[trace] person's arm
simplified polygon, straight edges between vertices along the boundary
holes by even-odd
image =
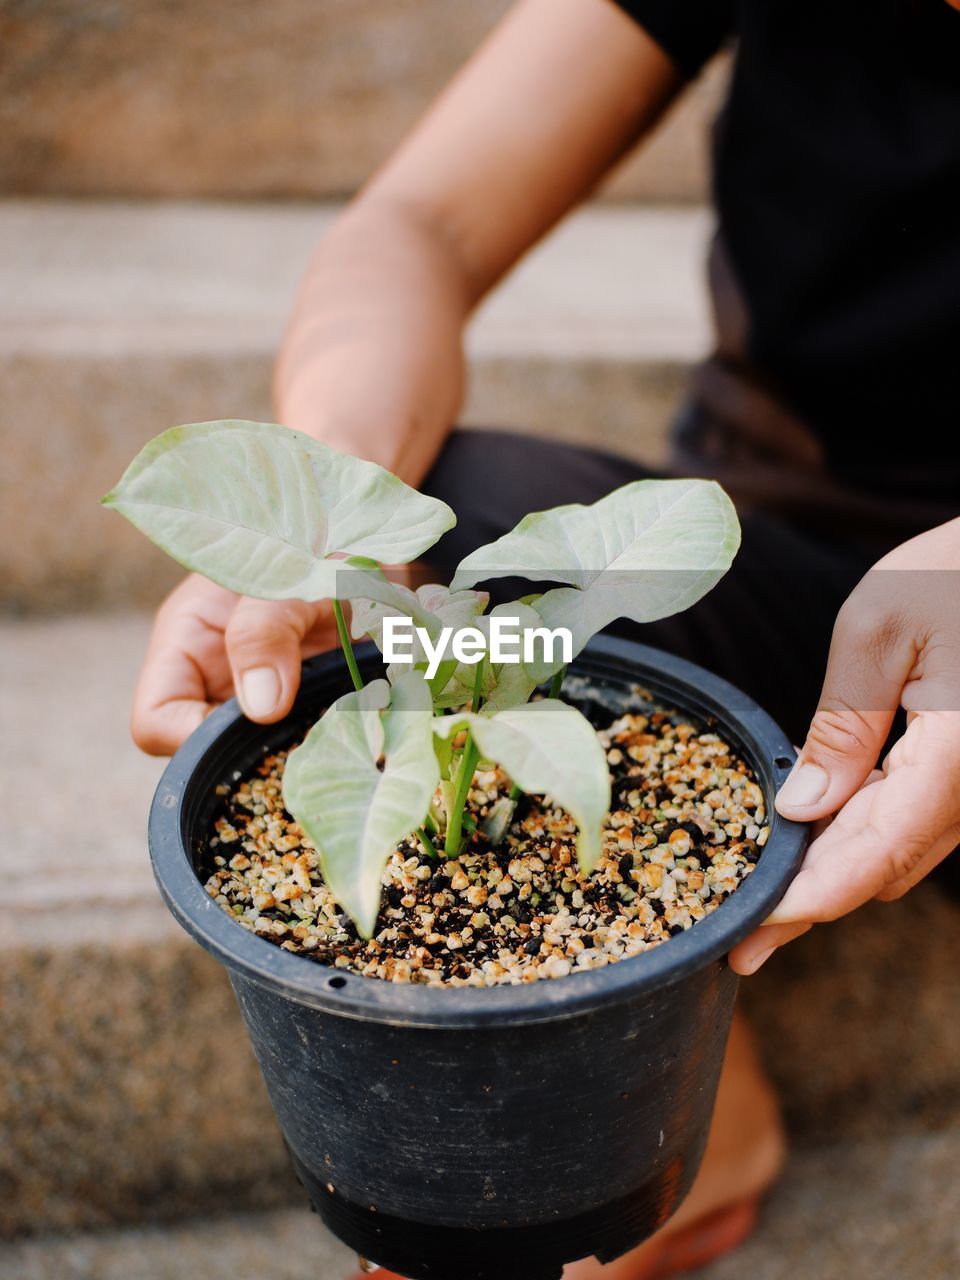
[[[887,555],[864,578],[842,608],[835,627],[822,694],[798,762],[777,798],[777,810],[787,818],[819,824],[817,837],[809,847],[802,868],[771,917],[730,954],[731,965],[742,974],[753,973],[780,946],[806,932],[814,923],[838,919],[872,898],[890,901],[903,895],[960,845],[960,518],[918,536]],[[878,769],[877,762],[899,707],[906,709],[908,726]]]
[[[660,47],[609,0],[521,0],[453,82],[412,135],[343,215],[321,246],[307,275],[278,361],[274,391],[279,421],[344,451],[375,460],[415,484],[426,474],[460,408],[463,382],[462,331],[470,310],[515,261],[588,191],[633,142],[651,127],[683,81],[680,73]],[[131,729],[139,746],[154,754],[170,754],[217,703],[236,690],[248,715],[265,724],[288,712],[298,687],[301,658],[334,643],[327,605],[243,600],[192,575],[161,606],[135,697]]]
[[[349,208],[323,242],[307,274],[278,361],[274,386],[279,420],[335,446],[380,462],[413,484],[424,478],[460,408],[463,384],[462,332],[470,311],[511,266],[597,183],[626,149],[653,124],[681,84],[681,77],[660,47],[608,0],[524,0],[502,22],[442,95],[419,126]]]

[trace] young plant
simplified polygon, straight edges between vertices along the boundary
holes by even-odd
[[[240,594],[268,599],[331,600],[355,690],[336,700],[287,759],[283,802],[318,850],[324,880],[363,936],[372,936],[379,912],[383,869],[400,842],[413,836],[428,854],[457,857],[476,834],[466,805],[478,763],[495,761],[514,783],[509,797],[495,806],[480,836],[495,842],[505,832],[519,792],[547,794],[577,822],[579,865],[589,873],[600,858],[601,827],[611,799],[606,759],[594,729],[579,711],[559,699],[565,661],[548,647],[543,631],[567,631],[573,658],[595,633],[619,617],[648,622],[693,605],[726,573],[740,542],[734,507],[718,484],[701,480],[634,481],[590,506],[570,505],[529,515],[506,535],[466,557],[449,587],[432,585],[415,591],[389,580],[380,566],[414,561],[456,522],[446,504],[420,494],[377,465],[336,452],[299,433],[271,424],[225,421],[173,428],[149,442],[105,500],[181,564]],[[386,676],[364,685],[344,619],[343,601],[351,601],[354,639],[368,633],[383,651],[388,619],[407,618],[415,629],[408,662],[387,665]],[[505,575],[564,585],[485,612],[489,597],[475,585]],[[493,661],[492,619],[515,618],[524,637],[538,640],[516,661]],[[471,650],[450,654],[445,643],[469,627]],[[537,689],[548,682],[550,696],[530,701]]]

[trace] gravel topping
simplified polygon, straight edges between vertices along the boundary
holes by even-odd
[[[491,849],[479,832],[480,821],[509,790],[510,782],[496,766],[478,769],[468,805],[479,829],[459,860],[434,859],[413,836],[404,841],[385,867],[383,903],[373,939],[361,939],[322,881],[316,850],[284,808],[280,789],[286,752],[268,755],[254,775],[219,789],[225,806],[215,825],[204,872],[208,894],[241,925],[285,949],[331,966],[390,981],[480,987],[561,978],[576,970],[595,969],[655,947],[712,913],[752,870],[769,833],[762,792],[748,767],[719,736],[664,712],[623,715],[600,733],[612,776],[613,810],[605,822],[602,859],[592,875],[582,875],[576,863],[574,822],[547,797],[521,797],[504,841]]]

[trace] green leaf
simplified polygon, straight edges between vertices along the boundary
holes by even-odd
[[[522,661],[506,663],[490,664],[490,686],[485,695],[486,700],[481,713],[489,717],[507,709],[527,702],[534,691],[544,678],[540,673],[541,663],[528,664]],[[542,620],[534,610],[520,600],[499,606],[492,610],[490,616],[517,617],[521,635],[530,629],[542,626]]]
[[[423,585],[414,591],[405,586],[384,581],[382,587],[368,575],[364,575],[365,581],[361,584],[370,594],[355,598],[352,611],[352,634],[355,639],[370,635],[382,652],[384,618],[388,616],[405,616],[411,618],[416,625],[425,629],[431,638],[436,637],[445,625],[457,629],[474,624],[475,618],[482,613],[489,599],[488,593],[468,590],[453,593],[448,587],[434,584]],[[428,656],[415,635],[412,646],[414,663],[426,662]]]
[[[486,661],[482,689],[484,698],[483,715],[490,715],[511,706],[526,702],[537,687],[546,677],[543,673],[544,664],[536,661],[530,665],[522,661],[494,663]],[[476,672],[476,665],[454,662],[453,673],[433,698],[436,709],[461,708],[471,702]],[[524,630],[545,625],[540,615],[521,600],[497,606],[489,615],[472,618],[469,622],[487,637],[489,651],[490,620],[495,617],[517,618],[521,637]],[[546,668],[546,675],[552,674],[552,668]]]
[[[367,567],[371,562],[408,563],[433,544],[456,520],[446,504],[420,494],[377,465],[331,449],[302,434],[277,425],[224,420],[174,428],[155,438],[137,455],[114,490],[103,499],[183,565],[238,593],[267,599],[296,598],[307,600],[351,597],[343,581],[351,567],[344,565],[345,557],[363,557]]]
[[[416,626],[424,628],[431,640],[436,640],[444,626],[455,629],[478,624],[489,599],[488,593],[467,590],[454,593],[446,586],[430,584],[419,587],[415,592],[404,586],[384,581],[384,586],[365,574],[366,584],[357,580],[358,592],[363,590],[365,584],[370,594],[365,598],[353,598],[352,625],[354,639],[368,634],[383,652],[383,619],[388,616],[405,616],[411,618]],[[436,706],[463,705],[459,702],[451,703],[443,693],[459,665],[473,674],[476,668],[457,663],[455,657],[442,661],[431,683]],[[428,656],[419,638],[413,633],[410,648],[413,663],[394,663],[387,667],[387,676],[392,681],[412,666],[426,667]],[[470,690],[461,701],[468,701],[471,695],[473,675],[470,674]],[[459,687],[454,695],[459,698]]]
[[[337,700],[288,759],[284,773],[283,792],[285,805],[318,849],[324,879],[338,902],[352,918],[363,937],[370,937],[375,929],[381,899],[381,878],[385,864],[400,842],[422,824],[440,777],[434,746],[432,706],[429,689],[419,672],[409,671],[392,686],[380,679]]]
[[[549,628],[566,627],[572,632],[574,654],[580,652],[591,636],[621,616],[645,623],[687,609],[711,589],[729,567],[739,545],[739,528],[735,509],[722,488],[713,481],[695,480],[641,480],[622,487],[590,506],[574,504],[528,515],[509,533],[469,555],[458,568],[452,586],[455,591],[496,576],[520,576],[531,580],[569,583],[568,587],[549,591],[531,603]]]
[[[439,737],[449,737],[468,726],[483,757],[495,760],[526,793],[545,794],[569,813],[578,825],[577,847],[580,864],[587,873],[594,868],[601,854],[601,826],[610,805],[610,780],[604,751],[592,726],[578,710],[566,703],[550,699],[511,707],[494,715],[463,713],[435,718],[434,729]]]

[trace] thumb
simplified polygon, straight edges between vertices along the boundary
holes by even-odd
[[[260,723],[272,723],[282,718],[291,708],[299,685],[302,655],[302,640],[316,621],[323,607],[322,602],[310,603],[294,600],[269,601],[240,598],[226,627],[225,642],[235,690],[244,713],[251,719]]]
[[[796,764],[776,797],[776,809],[787,819],[808,822],[837,812],[861,786],[875,767],[898,708],[901,693],[912,663],[912,649],[895,620],[866,604],[859,587],[842,608],[834,629],[824,683],[818,705]]]

